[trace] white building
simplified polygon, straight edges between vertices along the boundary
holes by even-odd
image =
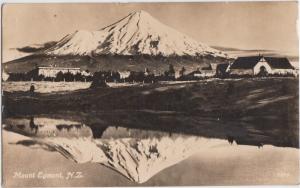
[[[7,81],[9,77],[9,74],[7,73],[3,70],[2,73],[2,79],[3,81]]]
[[[78,73],[80,73],[80,68],[73,68],[57,67],[40,67],[36,68],[38,69],[38,75],[43,75],[45,77],[56,77],[57,73],[62,72],[62,73],[66,73],[70,72],[71,74],[76,75]]]
[[[118,72],[120,75],[120,79],[124,79],[129,77],[131,73],[131,72],[127,70],[128,71],[118,71]]]
[[[82,70],[81,75],[86,76],[92,76],[91,72],[87,71],[83,71]]]
[[[216,72],[216,64],[209,64],[209,66],[207,67],[202,67],[201,72],[201,77],[211,77],[215,76]]]
[[[240,57],[235,60],[228,68],[230,75],[257,75],[261,74],[264,75],[271,74],[269,75],[276,74],[282,75],[291,74],[295,75],[295,68],[292,66],[287,58],[256,56],[251,56],[247,57]]]

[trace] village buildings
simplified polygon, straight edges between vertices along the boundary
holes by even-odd
[[[103,78],[104,79],[109,82],[111,81],[116,82],[120,81],[124,82],[132,80],[137,81],[144,81],[148,79],[159,81],[191,80],[195,80],[211,78],[245,77],[260,76],[298,76],[298,71],[291,64],[287,58],[283,57],[270,57],[259,55],[257,56],[253,56],[239,57],[231,63],[226,62],[222,63],[210,63],[203,67],[199,67],[194,69],[191,67],[183,68],[175,70],[173,65],[169,65],[169,69],[163,72],[156,70],[151,70],[146,67],[143,71],[132,71],[128,70],[120,71],[96,71],[101,73]],[[3,71],[3,75],[2,80],[15,81],[29,81],[27,80],[36,81],[90,81],[93,75],[90,71],[86,70],[81,71],[80,68],[48,66],[40,66],[28,72],[24,73],[7,73]]]
[[[197,79],[204,78],[221,77],[227,76],[226,75],[226,71],[229,64],[227,63],[219,64],[213,63],[208,64],[210,65],[201,68],[201,71],[200,68],[198,68],[194,71],[191,72],[187,74],[186,78],[192,79],[193,78]]]
[[[72,68],[58,67],[54,67],[48,66],[50,67],[37,67],[37,74],[39,75],[43,75],[45,77],[54,77],[52,78],[56,77],[56,76],[59,72],[66,73],[70,73],[74,75],[78,74],[76,73],[81,73],[80,68]]]
[[[193,71],[186,75],[185,78],[189,80],[198,79],[202,78],[202,73],[199,69],[199,68],[195,71]]]

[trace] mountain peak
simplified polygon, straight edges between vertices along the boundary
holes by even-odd
[[[57,45],[46,51],[47,54],[56,55],[87,55],[92,53],[98,55],[107,54],[130,55],[135,55],[146,54],[155,56],[156,55],[161,55],[165,56],[176,55],[180,56],[187,55],[193,56],[202,55],[209,55],[226,57],[226,55],[219,51],[214,49],[191,38],[162,23],[152,16],[147,12],[143,10],[139,10],[131,13],[118,21],[99,30],[95,31],[89,31],[81,30],[65,37],[58,42]]]
[[[136,15],[140,17],[152,17],[147,11],[141,10],[137,10],[139,11],[132,12],[131,15]]]
[[[145,15],[150,15],[147,11],[141,10],[139,10],[131,13],[132,14]]]

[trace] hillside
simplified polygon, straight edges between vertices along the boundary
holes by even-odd
[[[208,66],[209,63],[221,63],[229,60],[224,58],[208,56],[204,57],[178,56],[172,56],[168,57],[143,55],[138,56],[110,55],[103,55],[94,57],[86,56],[60,56],[38,55],[31,55],[4,64],[3,68],[7,73],[16,72],[26,72],[31,70],[38,66],[48,66],[55,65],[59,67],[78,67],[82,70],[88,70],[94,72],[100,70],[114,70],[116,71],[121,70],[143,71],[147,67],[150,71],[157,72],[163,72],[168,69],[169,64],[173,64],[176,71],[177,70],[181,69],[183,65],[187,71],[192,71],[198,68]]]

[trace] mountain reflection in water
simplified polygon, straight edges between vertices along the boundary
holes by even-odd
[[[227,140],[213,139],[208,139],[196,134],[190,135],[187,134],[173,133],[172,130],[162,132],[162,131],[110,126],[102,126],[95,128],[95,126],[89,126],[79,122],[53,118],[41,117],[26,117],[22,118],[8,118],[4,120],[4,129],[30,137],[29,140],[18,141],[16,144],[21,144],[30,147],[39,147],[51,151],[57,151],[67,158],[78,163],[84,163],[89,162],[102,164],[118,172],[134,182],[143,183],[159,172],[168,167],[176,164],[194,154],[224,143]],[[230,144],[234,143],[241,144],[255,145],[259,147],[264,145],[259,141],[262,135],[249,139],[237,139],[231,135],[227,135],[227,139]]]

